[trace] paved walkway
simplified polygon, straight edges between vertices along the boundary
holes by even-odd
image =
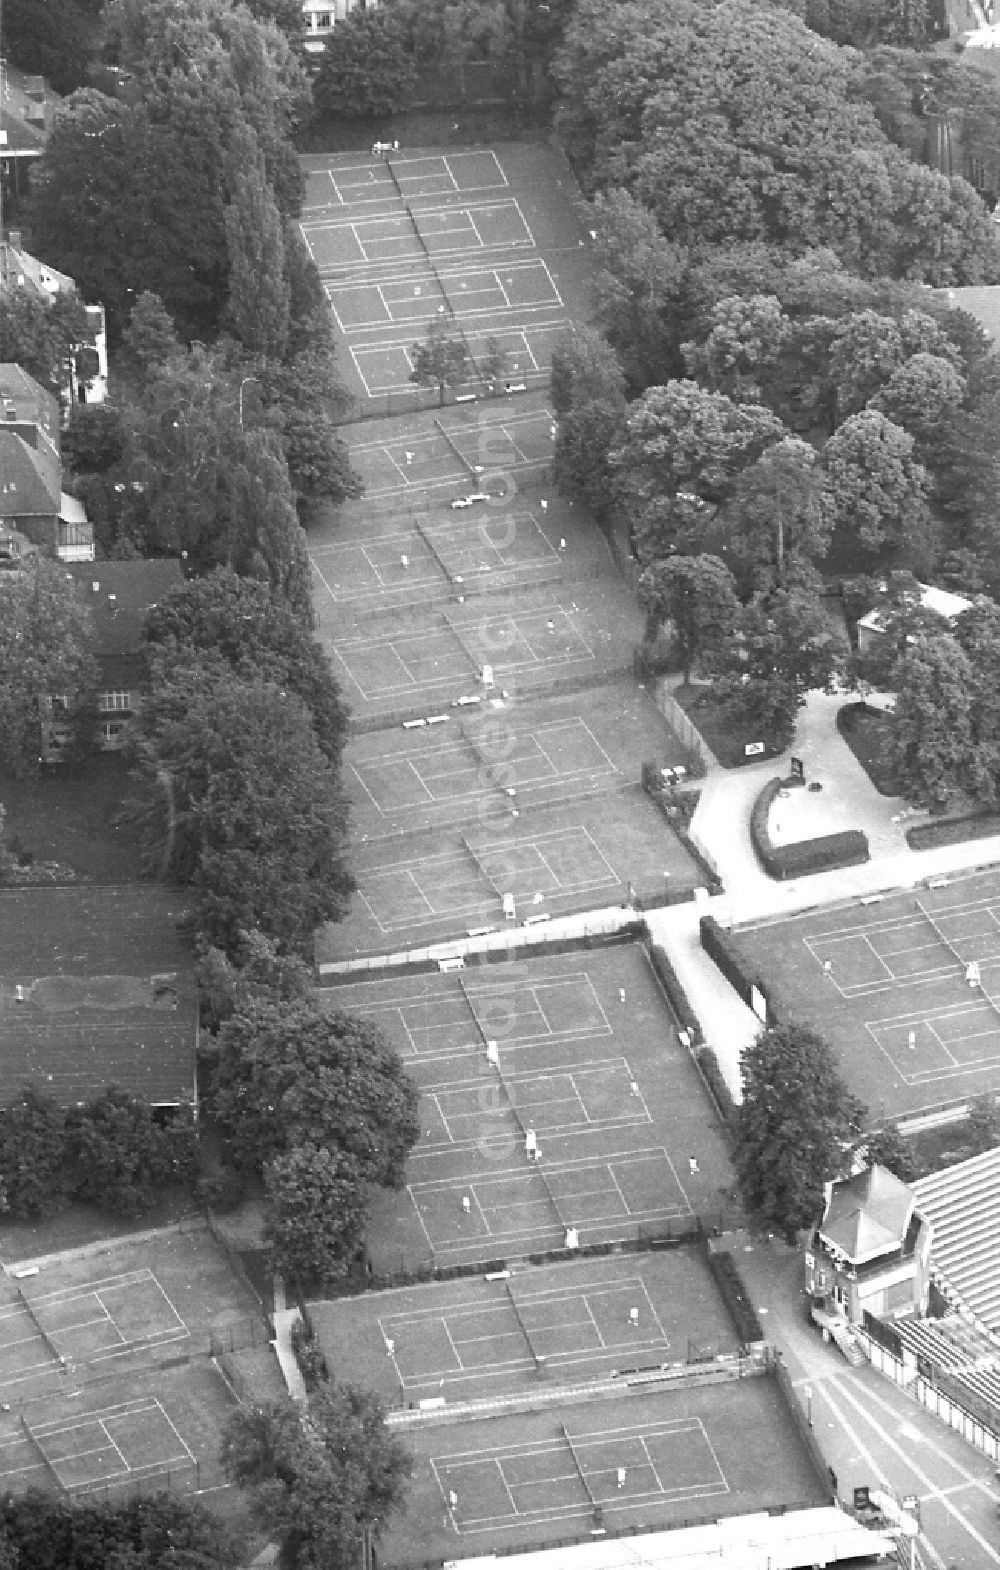
[[[1000,1538],[993,1464],[868,1364],[852,1369],[832,1344],[826,1344],[806,1316],[801,1252],[776,1238],[766,1241],[734,1233],[730,1239],[736,1262],[770,1344],[780,1350],[825,1459],[837,1475],[839,1497],[850,1505],[855,1486],[886,1484],[900,1495],[915,1493],[920,1500],[922,1532],[919,1546],[922,1560],[939,1570],[987,1570],[1000,1564]]]
[[[894,822],[907,811],[905,801],[879,795],[836,728],[836,713],[849,698],[814,693],[801,711],[794,744],[786,756],[732,771],[711,763],[691,829],[717,867],[725,892],[699,905],[687,904],[649,913],[646,918],[654,939],[667,949],[735,1097],[740,1093],[740,1055],[759,1030],[759,1022],[703,952],[697,935],[700,916],[708,912],[727,927],[872,893],[910,887],[925,880],[1000,861],[1000,836],[915,853],[906,843],[905,830],[915,815]],[[819,781],[821,791],[796,790],[773,811],[780,839],[788,841],[860,827],[868,836],[872,860],[860,866],[817,874],[784,883],[769,879],[757,860],[748,835],[751,804],[768,780],[787,771],[791,754],[803,760],[807,783]]]

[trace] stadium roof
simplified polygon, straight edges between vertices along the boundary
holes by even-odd
[[[932,1271],[947,1295],[994,1335],[1000,1332],[1000,1150],[996,1148],[918,1180],[914,1185],[918,1209],[935,1227],[931,1256]]]
[[[740,1570],[796,1570],[848,1560],[857,1566],[896,1551],[892,1533],[866,1527],[837,1507],[827,1506],[772,1515],[765,1513],[734,1517],[699,1526],[638,1535],[599,1538],[570,1545],[503,1556],[503,1563],[524,1570],[637,1570],[718,1570],[721,1565]],[[460,1560],[462,1570],[496,1570],[499,1561],[494,1555]]]

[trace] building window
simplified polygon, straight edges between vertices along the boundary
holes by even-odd
[[[315,13],[314,20],[316,29],[321,31],[330,29],[332,25],[332,15],[329,11]]]
[[[104,724],[101,728],[101,732],[102,740],[106,743],[112,743],[116,741],[124,734],[126,727],[123,723],[116,723],[112,722]]]
[[[128,711],[132,708],[130,693],[126,691],[108,691],[100,694],[98,707],[101,712],[118,711]]]

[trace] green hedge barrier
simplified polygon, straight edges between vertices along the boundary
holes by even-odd
[[[960,817],[936,819],[915,825],[907,830],[905,837],[911,849],[918,850],[959,843],[1000,834],[1000,813],[979,813]]]
[[[650,942],[647,947],[650,962],[668,997],[682,1028],[687,1031],[693,1044],[702,1040],[702,1031],[700,1022],[666,951],[660,946]]]
[[[748,1007],[753,1007],[752,995],[754,987],[764,996],[768,1006],[768,1018],[772,1013],[771,1002],[766,985],[761,975],[751,968],[730,937],[713,916],[702,916],[699,926],[702,947]]]
[[[710,1251],[708,1255],[708,1265],[731,1317],[741,1344],[747,1346],[765,1341],[764,1332],[743,1283],[731,1253],[724,1251]]]
[[[862,864],[869,860],[870,852],[866,835],[861,830],[848,830],[780,846],[775,845],[770,837],[769,818],[771,808],[780,791],[789,783],[776,777],[766,784],[754,802],[750,819],[750,837],[755,852],[768,876],[779,881],[839,868]]]

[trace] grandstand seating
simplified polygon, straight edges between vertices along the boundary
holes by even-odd
[[[917,1198],[917,1209],[934,1225],[931,1255],[932,1276],[949,1305],[970,1315],[988,1331],[1000,1337],[1000,1164],[1000,1147],[922,1179],[913,1185]]]

